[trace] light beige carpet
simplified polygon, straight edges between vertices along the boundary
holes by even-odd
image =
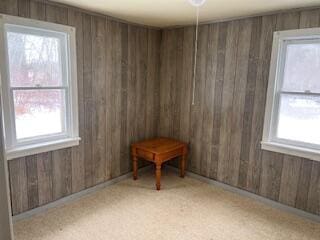
[[[135,240],[144,239],[149,240],[174,239],[197,240],[201,239],[208,240],[251,240],[278,239],[285,240],[294,239],[301,240],[305,239],[320,240],[320,224],[306,220],[270,207],[251,199],[237,195],[188,177],[181,179],[174,173],[166,171],[162,179],[162,191],[154,191],[154,178],[152,173],[143,174],[137,182],[129,179],[108,187],[101,191],[59,208],[53,209],[46,213],[16,223],[14,227],[15,235],[17,240],[125,240]]]

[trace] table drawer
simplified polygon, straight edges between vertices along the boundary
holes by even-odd
[[[154,160],[153,155],[153,153],[145,151],[141,149],[136,149],[136,150],[138,157],[145,158],[143,159],[150,160]]]
[[[181,148],[165,153],[161,154],[160,157],[162,160],[163,161],[169,160],[175,157],[180,156],[182,155],[183,151],[183,149]]]

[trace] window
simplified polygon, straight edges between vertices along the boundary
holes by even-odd
[[[77,95],[75,41],[75,29],[72,27],[3,15],[0,15],[0,45],[2,94],[6,152],[8,159],[49,151],[72,146],[79,144],[78,130]]]
[[[314,28],[312,29],[305,29],[275,32],[274,35],[267,99],[262,146],[263,149],[273,151],[309,158],[315,160],[320,160],[320,28]]]

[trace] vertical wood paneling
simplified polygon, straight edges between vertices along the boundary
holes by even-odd
[[[208,25],[204,25],[199,28],[198,48],[197,59],[195,94],[194,105],[191,106],[191,134],[190,167],[192,171],[196,172],[200,172],[201,161],[200,156],[201,158],[201,144],[196,144],[202,141],[201,137],[202,133],[203,112],[204,110],[203,106],[204,96],[204,92],[206,68],[207,67],[206,62],[206,54],[202,54],[207,52],[208,44]]]
[[[231,124],[230,133],[229,167],[231,167],[227,173],[229,180],[228,182],[233,185],[237,185],[238,181],[240,164],[240,155],[241,147],[242,127],[244,115],[246,87],[249,59],[249,54],[251,39],[252,19],[247,19],[240,21],[239,26],[239,33],[237,50],[237,54],[235,66],[236,69],[235,76],[234,90],[232,106],[232,116],[230,116],[230,120],[229,124]]]
[[[112,22],[107,19],[106,24],[106,33],[110,33],[111,34],[106,34],[106,43],[105,47],[106,57],[106,88],[105,92],[106,96],[106,124],[105,126],[107,135],[106,136],[106,153],[110,153],[105,156],[106,160],[105,173],[105,179],[107,180],[111,178],[112,160],[112,125],[112,118],[113,120],[112,111],[112,99],[111,101],[112,93],[112,55],[113,51],[112,46],[112,36],[111,32],[112,28]]]
[[[190,135],[190,118],[191,102],[192,94],[191,96],[192,86],[192,78],[193,74],[192,69],[193,62],[194,40],[194,27],[187,27],[183,29],[183,69],[181,81],[181,85],[180,112],[180,138],[188,143]],[[166,61],[162,56],[161,61]],[[164,45],[161,47],[163,48],[166,46]],[[163,84],[162,81],[160,86]],[[160,74],[162,74],[162,70],[161,72]],[[162,97],[161,100],[162,103]],[[161,119],[162,122],[162,118]]]
[[[214,110],[213,118],[212,143],[211,164],[210,175],[213,179],[217,179],[218,175],[219,150],[220,142],[220,137],[221,117],[222,99],[223,83],[223,79],[225,67],[226,44],[227,40],[227,29],[228,23],[218,23],[219,34],[218,38],[217,63],[217,69],[215,78],[214,95],[213,112]]]
[[[105,97],[106,82],[105,79],[106,75],[105,70],[106,62],[105,53],[105,18],[101,17],[91,17],[91,23],[92,49],[92,86],[92,99],[94,106],[92,112],[92,147],[93,169],[93,184],[95,185],[104,181],[105,167],[105,158],[106,154],[105,150],[106,134],[105,126],[106,118],[106,113],[105,106],[106,102]],[[118,102],[115,106],[119,106]]]
[[[46,5],[42,2],[44,1],[34,1],[30,0],[30,17],[36,19],[41,20],[45,20],[46,16]]]
[[[53,168],[52,166],[53,175],[52,173],[53,185],[53,199],[55,200],[65,196],[71,193],[71,166],[70,162],[71,158],[71,153],[70,149],[63,149],[58,151],[54,151],[52,154],[52,160]]]
[[[35,155],[31,156],[27,156],[25,159],[26,163],[27,183],[28,207],[30,209],[37,207],[39,205],[38,182],[38,175],[37,156]]]
[[[172,101],[174,110],[173,113],[173,124],[172,135],[176,137],[179,136],[180,130],[180,107],[181,90],[180,92],[182,81],[182,75],[184,70],[183,67],[183,44],[184,34],[183,29],[179,29],[176,33],[177,33],[177,43],[175,47],[176,49],[176,67],[177,65],[176,77],[177,81],[173,81],[172,88],[170,89],[172,94]]]
[[[161,79],[165,79],[167,80],[160,84],[160,101],[161,107],[160,114],[159,135],[164,136],[169,136],[173,137],[172,134],[172,128],[173,130],[172,121],[173,116],[172,112],[174,109],[170,107],[172,103],[171,95],[171,91],[170,91],[172,83],[176,78],[176,68],[174,67],[176,63],[176,56],[175,52],[176,36],[175,30],[164,30],[162,37],[162,45],[167,47],[161,47],[161,57],[162,55],[161,62]]]
[[[299,178],[296,177],[299,175],[299,172],[301,164],[301,158],[289,156],[285,156],[284,158],[283,169],[281,179],[281,185],[280,189],[279,202],[292,206],[294,206],[297,193],[298,185]]]
[[[239,21],[233,21],[229,23],[227,37],[226,49],[225,66],[229,66],[224,70],[224,75],[222,95],[221,117],[220,138],[220,144],[218,166],[218,180],[226,183],[230,183],[231,179],[229,177],[233,167],[229,157],[231,137],[232,132],[230,126],[232,123],[232,113],[233,97],[235,82],[237,52],[239,29]]]
[[[8,166],[9,170],[11,197],[12,213],[15,215],[25,211],[28,209],[28,201],[27,176],[26,163],[25,158],[21,158],[10,161]]]
[[[147,70],[146,93],[146,137],[148,138],[155,137],[156,135],[155,129],[157,129],[157,108],[154,108],[154,106],[159,104],[159,80],[158,82],[159,76],[159,62],[153,62],[152,59],[159,59],[159,49],[156,48],[161,43],[157,41],[161,38],[160,37],[155,30],[148,30],[148,51]]]
[[[52,154],[53,153],[49,152],[47,153],[42,153],[37,155],[37,161],[38,167],[37,165],[38,174],[37,172],[38,178],[38,185],[39,201],[39,205],[43,205],[53,200],[53,180],[52,176],[53,172],[52,159]]]
[[[26,18],[30,17],[30,1],[28,0],[18,0],[18,16],[22,17],[26,17]]]
[[[138,119],[136,115],[136,74],[135,69],[136,63],[135,59],[136,49],[136,36],[135,38],[137,28],[134,26],[128,26],[128,70],[127,74],[128,78],[127,91],[127,124],[126,122],[127,130],[127,145],[129,146],[132,142],[136,140],[137,137],[136,132],[136,123]],[[130,165],[129,164],[131,170],[131,163]]]
[[[111,54],[110,70],[112,70],[112,78],[113,80],[110,87],[110,103],[112,107],[111,110],[111,131],[110,133],[112,137],[111,157],[111,169],[112,177],[119,176],[120,174],[120,148],[121,126],[121,76],[121,72],[122,68],[121,63],[122,50],[121,45],[121,31],[119,31],[121,24],[117,22],[111,21],[109,25],[109,29],[111,49],[110,56]]]
[[[121,124],[120,147],[120,174],[126,173],[129,169],[130,161],[130,157],[128,154],[128,148],[130,147],[127,140],[128,131],[127,130],[127,122],[128,88],[128,70],[129,72],[128,65],[128,25],[124,24],[121,24],[121,89],[119,93],[121,96],[121,117]],[[148,113],[153,111],[148,109]],[[150,120],[146,122],[150,125]],[[148,54],[149,52],[149,45],[148,47]]]
[[[302,160],[301,158],[301,167],[299,172],[299,176],[297,176],[299,179],[298,183],[298,187],[295,205],[298,208],[306,210],[307,208],[308,199],[308,195],[310,184],[311,175],[312,169],[312,161],[303,158]]]
[[[84,90],[83,94],[84,100],[84,110],[85,114],[84,121],[84,140],[83,138],[84,146],[84,153],[85,161],[84,159],[85,169],[85,186],[89,187],[93,185],[93,167],[94,169],[93,161],[92,142],[93,144],[92,133],[92,126],[93,110],[94,107],[92,93],[93,86],[92,88],[92,76],[93,72],[92,67],[92,45],[91,47],[92,39],[91,16],[87,14],[83,14],[82,21],[84,31],[83,32],[83,43],[85,43],[83,46],[83,86]]]
[[[193,55],[194,27],[186,27],[163,31],[163,37],[161,47],[160,96],[160,126],[159,131],[161,135],[177,137],[190,143],[190,162],[188,170],[229,184],[280,202],[314,213],[319,214],[320,199],[319,192],[319,163],[305,159],[267,151],[262,151],[260,143],[262,138],[264,115],[273,33],[276,30],[312,27],[319,27],[320,9],[301,11],[290,11],[277,14],[232,21],[203,25],[199,29],[198,61],[196,80],[196,106],[191,105]],[[180,105],[180,131],[175,130],[177,104]],[[181,103],[177,103],[177,93],[171,93],[176,90],[178,85],[185,97],[179,97]],[[181,60],[184,71],[182,75],[176,73],[181,69]],[[183,29],[183,39],[178,38]]]
[[[260,45],[261,35],[261,30],[262,18],[258,17],[253,19],[252,29],[251,34],[251,41],[249,53],[249,62],[248,69],[246,86],[245,95],[245,102],[243,122],[242,131],[241,148],[240,153],[240,161],[238,186],[242,188],[246,188],[247,183],[247,179],[249,159],[250,147],[252,123],[253,112],[255,92],[256,80],[257,74]]]
[[[319,215],[320,215],[320,163],[318,162],[313,162],[311,175],[310,180],[310,185],[308,195],[307,207],[307,211],[315,213]]]
[[[160,103],[160,87],[159,76],[161,31],[118,22],[103,16],[89,13],[81,10],[38,0],[9,0],[0,2],[0,12],[73,26],[76,28],[79,125],[81,141],[79,146],[13,160],[9,162],[10,180],[13,214],[17,214],[48,203],[60,198],[92,186],[114,177],[127,173],[131,169],[130,150],[130,144],[140,138],[155,136],[158,128]]]
[[[78,95],[79,127],[79,134],[80,138],[84,139],[85,125],[84,97],[83,68],[83,50],[84,46],[83,39],[83,30],[82,13],[69,9],[68,12],[68,24],[76,28],[77,60],[77,77]],[[80,141],[79,147],[73,147],[72,150],[72,192],[78,192],[85,188],[85,166],[84,141]]]
[[[3,0],[1,1],[0,2],[0,13],[3,13],[17,16],[19,11],[18,8],[18,0]],[[23,9],[23,6],[22,7]]]
[[[263,124],[264,118],[264,108],[266,100],[266,92],[268,80],[273,35],[276,25],[276,16],[271,15],[262,17],[261,34],[260,42],[259,59],[257,77],[255,87],[255,94],[253,110],[251,132],[251,139],[249,155],[249,159],[247,168],[246,179],[246,189],[252,192],[257,193],[259,192],[260,184],[260,179],[262,168],[262,154],[261,147],[260,143],[262,138]]]
[[[214,86],[214,81],[217,69],[217,59],[218,37],[218,29],[216,25],[208,25],[208,44],[206,58],[206,73],[205,80],[204,99],[204,103],[202,129],[202,133],[203,149],[201,155],[201,174],[202,174],[208,177],[210,176],[210,169],[211,153],[212,149],[211,144],[212,138],[213,120],[212,122],[213,114],[213,108],[214,90],[215,84]]]

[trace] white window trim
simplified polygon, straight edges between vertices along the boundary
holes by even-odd
[[[0,74],[2,98],[2,105],[4,129],[4,133],[6,141],[6,156],[7,160],[16,158],[55,150],[79,145],[80,138],[79,137],[78,110],[77,72],[76,53],[76,40],[75,33],[76,29],[74,27],[24,18],[0,14]],[[12,114],[8,114],[12,109],[9,105],[4,103],[10,102],[8,94],[9,88],[9,78],[8,80],[9,70],[7,64],[7,53],[5,33],[5,24],[19,25],[33,29],[39,28],[47,31],[67,33],[67,46],[68,56],[67,60],[68,66],[68,79],[69,99],[67,100],[67,108],[69,108],[70,116],[67,120],[69,123],[69,128],[67,134],[58,135],[56,137],[48,138],[51,140],[43,140],[39,139],[29,144],[19,146],[17,144],[9,147],[7,142],[13,143],[11,137],[15,130],[11,127],[12,125]]]
[[[261,145],[262,149],[275,152],[302,157],[317,161],[320,161],[320,147],[310,144],[305,144],[298,142],[288,140],[276,139],[272,136],[275,136],[274,129],[274,121],[278,118],[279,100],[278,91],[282,81],[281,78],[283,74],[279,71],[283,69],[282,65],[284,60],[281,58],[284,44],[288,40],[320,39],[320,28],[310,28],[306,29],[302,29],[282,31],[274,32],[269,77],[265,111],[263,134]]]

